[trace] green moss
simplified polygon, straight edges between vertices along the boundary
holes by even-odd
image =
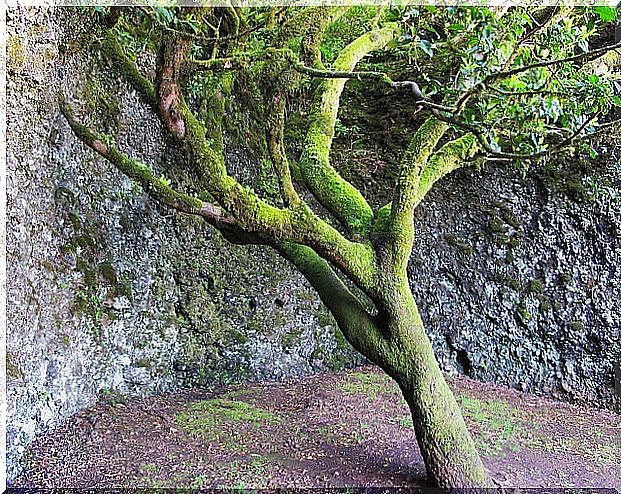
[[[220,398],[214,399],[196,402],[187,407],[185,411],[176,415],[175,420],[184,430],[192,434],[210,436],[217,432],[223,423],[247,424],[256,428],[271,424],[279,424],[281,420],[280,416],[242,401],[231,400]]]
[[[509,246],[512,248],[517,248],[520,244],[520,238],[517,237],[519,236],[514,235],[513,237],[512,235],[510,242],[509,241]]]
[[[19,72],[24,67],[26,60],[26,50],[23,42],[18,35],[11,35],[8,39],[6,48],[7,52],[7,68],[9,72]]]
[[[466,162],[473,157],[478,148],[476,137],[472,134],[468,133],[460,138],[450,141],[433,154],[424,168],[420,178],[417,195],[418,199],[417,204],[422,200],[436,182],[443,177],[462,166]],[[444,128],[442,134],[446,131],[446,127],[443,123]]]
[[[133,294],[133,282],[131,278],[128,274],[121,274],[118,279],[116,286],[116,293],[121,296],[125,296],[132,303],[134,299]]]
[[[69,212],[68,215],[70,221],[73,227],[76,232],[82,229],[82,223],[80,218],[78,214],[74,212]]]
[[[521,306],[520,308],[519,306],[516,313],[526,322],[527,322],[533,318],[532,314],[526,308]]]
[[[478,449],[486,456],[498,455],[506,447],[514,449],[518,446],[520,436],[522,429],[519,410],[510,406],[504,400],[492,400],[482,401],[476,398],[462,396],[460,400],[462,412],[467,420],[472,423],[471,428],[476,439]]]
[[[529,291],[532,293],[540,294],[544,292],[545,284],[542,280],[538,279],[534,279],[530,281],[529,286]]]
[[[299,344],[302,331],[299,329],[294,329],[284,334],[281,338],[282,345],[286,348],[290,348]]]
[[[43,260],[41,263],[42,267],[46,269],[48,272],[52,272],[51,273],[56,271],[56,267],[54,264],[47,260]]]
[[[491,204],[492,207],[496,209],[498,213],[494,212],[492,214],[494,215],[499,214],[503,221],[508,225],[516,229],[520,227],[522,223],[521,221],[508,205],[498,201],[493,201]]]
[[[104,86],[98,78],[88,77],[85,82],[82,92],[82,98],[88,110],[91,114],[96,115],[100,118],[102,124],[116,123],[122,110],[117,96]]]
[[[316,321],[319,326],[326,327],[330,326],[334,328],[336,325],[334,318],[324,307],[320,307],[318,310],[314,311],[313,315],[314,315]],[[336,330],[335,333],[335,338],[338,338]]]
[[[500,218],[494,217],[490,220],[489,225],[489,229],[494,233],[500,233],[502,234],[507,233],[508,229],[507,225],[506,225],[499,219]]]
[[[138,368],[142,368],[149,369],[153,368],[155,364],[153,360],[144,358],[137,360],[134,364],[134,366]]]
[[[97,270],[92,268],[92,264],[86,259],[80,256],[76,257],[76,269],[82,273],[84,277],[85,284],[89,287],[93,287],[97,285]]]
[[[309,129],[304,146],[304,151],[300,160],[299,165],[304,181],[321,203],[341,220],[352,233],[365,234],[373,218],[373,213],[370,207],[360,192],[341,177],[337,171],[331,166],[329,160],[330,146],[333,134],[333,128],[329,127],[327,131],[321,124],[316,121]]]
[[[568,180],[566,183],[567,192],[568,191],[574,195],[574,197],[586,199],[590,198],[590,197],[585,188],[583,184],[580,180]]]
[[[98,272],[107,283],[113,286],[117,285],[118,282],[116,270],[111,263],[101,263],[98,267]]]
[[[87,329],[91,334],[95,343],[102,344],[101,333],[102,325],[105,318],[109,318],[107,313],[107,309],[103,304],[101,299],[95,294],[82,291],[78,291],[75,296],[74,301],[74,306],[73,310],[75,315],[82,315],[88,317]]]
[[[447,244],[456,247],[460,250],[467,255],[472,255],[475,249],[469,244],[467,240],[458,237],[454,235],[446,234],[444,238]]]
[[[509,275],[502,274],[498,276],[498,280],[505,285],[514,290],[518,292],[522,290],[521,282],[517,279]]]
[[[585,330],[585,327],[583,323],[579,321],[571,321],[569,324],[569,328],[573,331],[577,332],[581,332]]]
[[[280,201],[280,186],[275,174],[274,175],[272,163],[269,159],[264,159],[259,162],[259,175],[258,184],[266,197],[273,201]]]
[[[560,275],[560,281],[563,286],[566,286],[570,284],[573,278],[571,274],[572,273],[565,272]]]
[[[582,181],[582,177],[589,172],[588,167],[585,167],[586,163],[582,160],[576,160],[576,163],[571,163],[563,162],[563,166],[559,167],[554,161],[550,160],[538,173],[538,177],[552,190],[565,194],[575,200],[591,202],[594,198],[585,187]]]
[[[522,223],[521,221],[514,213],[507,209],[503,209],[502,212],[502,217],[505,222],[509,225],[516,229],[520,228],[520,227]]]
[[[372,401],[376,401],[379,394],[399,395],[400,393],[388,376],[382,374],[358,372],[354,372],[349,375],[347,380],[343,382],[339,385],[339,389],[346,394],[359,394],[367,396]]]
[[[228,337],[230,341],[235,342],[239,344],[244,344],[248,342],[248,336],[244,333],[238,330],[232,326],[227,326],[228,332]]]
[[[122,226],[124,230],[128,230],[130,229],[132,225],[131,221],[129,217],[126,212],[121,212],[119,219],[119,222],[121,226]]]
[[[110,405],[124,404],[127,400],[127,396],[120,392],[116,390],[106,387],[99,390],[99,399],[104,403]]]
[[[360,192],[348,182],[331,166],[329,156],[335,131],[335,125],[339,107],[339,102],[346,80],[342,79],[323,79],[314,94],[311,112],[310,123],[305,140],[303,152],[299,162],[300,171],[306,184],[324,207],[330,211],[352,234],[363,235],[368,233],[373,217],[373,211]],[[362,57],[368,53],[382,47],[396,35],[395,27],[388,27],[359,38],[345,48],[334,63],[334,69],[338,71],[351,71]]]

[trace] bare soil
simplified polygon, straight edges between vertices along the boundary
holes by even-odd
[[[252,384],[215,392],[192,389],[156,397],[128,400],[110,394],[100,403],[70,418],[63,426],[37,440],[27,451],[26,471],[11,487],[79,488],[110,487],[184,488],[401,487],[425,487],[425,470],[416,443],[408,410],[395,384],[374,368],[367,367],[336,374],[325,374],[274,384]],[[597,488],[621,488],[621,417],[611,412],[565,404],[461,377],[449,379],[487,467],[498,487]]]

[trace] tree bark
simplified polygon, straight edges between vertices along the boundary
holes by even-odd
[[[489,487],[490,481],[462,415],[461,410],[439,367],[407,281],[385,287],[384,300],[380,301],[380,311],[378,315],[369,319],[360,317],[360,305],[337,293],[338,277],[329,278],[330,269],[311,271],[290,254],[289,259],[298,267],[324,299],[330,302],[326,304],[335,317],[339,326],[347,340],[366,357],[381,367],[399,386],[411,413],[417,441],[426,468],[428,485],[452,491]],[[352,305],[352,310],[344,310],[344,305]],[[345,288],[339,285],[338,290]]]
[[[384,320],[384,332],[390,340],[391,349],[387,360],[378,364],[397,382],[410,409],[417,440],[426,468],[428,480],[431,486],[449,489],[489,487],[489,480],[472,438],[466,426],[459,406],[441,371],[436,359],[413,296],[407,282],[402,282],[397,286],[393,286],[386,292],[385,305],[380,312],[380,318]]]
[[[470,434],[467,429],[460,408],[439,367],[407,280],[394,278],[385,279],[380,285],[384,296],[375,302],[380,310],[376,317],[368,314],[355,295],[348,290],[326,261],[322,259],[310,249],[292,244],[280,245],[277,250],[297,267],[316,290],[336,320],[345,337],[355,349],[377,364],[397,382],[410,409],[418,445],[426,468],[428,482],[431,486],[451,490],[482,488],[490,486],[488,477]]]

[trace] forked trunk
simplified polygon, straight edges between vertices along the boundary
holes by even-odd
[[[459,407],[439,368],[407,281],[403,275],[401,280],[387,277],[377,283],[377,292],[384,295],[373,298],[379,313],[372,317],[327,263],[308,248],[287,244],[280,244],[279,251],[283,256],[292,261],[316,289],[324,303],[332,313],[348,341],[361,353],[384,369],[399,385],[411,411],[417,439],[425,463],[430,485],[445,489],[485,487],[489,485],[486,473],[471,437],[466,427]]]

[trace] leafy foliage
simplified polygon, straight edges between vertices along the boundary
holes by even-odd
[[[431,6],[393,9],[391,16],[405,26],[404,34],[392,48],[394,59],[408,63],[406,70],[400,68],[398,75],[418,81],[424,95],[449,106],[456,105],[465,94],[472,94],[459,117],[460,122],[472,126],[485,136],[492,150],[524,154],[541,152],[582,128],[586,134],[594,131],[597,123],[613,107],[621,103],[615,88],[620,76],[605,64],[595,63],[585,66],[588,54],[603,43],[600,34],[616,17],[616,10],[606,7],[573,9],[544,7],[540,8],[514,7],[505,12],[481,7],[455,7],[441,8]],[[550,62],[575,57],[585,54],[584,59],[557,63]]]

